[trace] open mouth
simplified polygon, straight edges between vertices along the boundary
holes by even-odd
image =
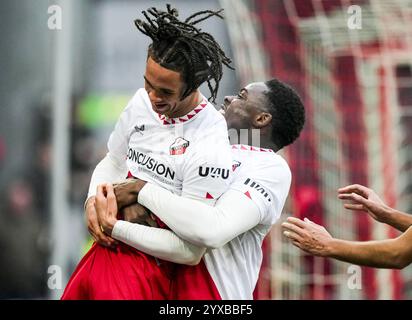
[[[227,105],[223,103],[222,105],[221,103],[221,107],[219,111],[222,115],[225,115],[226,111],[227,111],[228,107]]]
[[[167,110],[169,105],[164,103],[158,103],[160,104],[155,104],[153,105],[155,110],[156,111],[160,113],[166,110]]]

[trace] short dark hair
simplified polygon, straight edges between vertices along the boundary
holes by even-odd
[[[269,111],[272,116],[272,129],[271,138],[275,145],[280,149],[294,142],[299,136],[303,128],[305,121],[305,110],[301,99],[295,90],[286,84],[276,79],[274,79],[264,82],[269,89],[265,94],[269,101]]]
[[[216,11],[207,10],[198,12],[193,14],[184,21],[178,19],[178,10],[167,4],[167,11],[162,11],[155,8],[151,8],[142,12],[147,22],[137,19],[135,22],[136,27],[143,33],[151,38],[153,42],[149,47],[148,53],[151,58],[165,68],[175,71],[180,72],[186,85],[182,94],[182,100],[188,96],[194,91],[203,83],[207,81],[211,96],[211,101],[215,102],[222,74],[223,65],[233,69],[230,65],[232,61],[226,55],[214,38],[210,34],[203,32],[194,25],[213,16],[222,18],[221,13],[223,9]]]

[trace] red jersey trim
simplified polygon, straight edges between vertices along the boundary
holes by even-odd
[[[202,101],[202,102],[193,110],[184,116],[183,117],[175,118],[169,118],[164,115],[158,114],[158,116],[161,121],[163,125],[169,125],[174,124],[183,123],[191,119],[201,112],[207,105],[207,101],[204,97]]]

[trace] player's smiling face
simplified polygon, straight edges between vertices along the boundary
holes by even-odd
[[[267,100],[265,93],[269,88],[262,82],[258,83],[253,83],[240,90],[238,96],[226,96],[222,105],[221,113],[224,114],[229,129],[233,128],[236,129],[247,129],[255,127],[254,123],[259,114],[266,110],[265,105],[267,104]]]
[[[178,111],[183,104],[184,100],[180,101],[181,93],[184,85],[180,73],[163,67],[157,63],[149,56],[147,61],[145,75],[144,74],[145,84],[145,88],[148,94],[154,111],[160,114],[171,117],[175,114],[180,112]]]

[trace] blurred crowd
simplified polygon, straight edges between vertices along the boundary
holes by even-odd
[[[2,270],[0,274],[0,299],[40,299],[47,298],[49,294],[47,284],[48,270],[52,248],[50,233],[51,214],[50,210],[51,192],[51,160],[52,155],[51,136],[50,107],[35,109],[33,122],[35,129],[26,153],[27,157],[27,165],[16,172],[9,173],[9,178],[7,182],[3,182],[3,191],[0,195],[0,264]],[[69,205],[73,212],[80,214],[90,179],[91,164],[96,162],[93,150],[93,140],[91,131],[73,121],[71,128],[71,178],[70,185],[77,187],[69,189]],[[6,161],[14,161],[9,156],[8,150],[14,146],[12,141],[0,136],[0,170]],[[81,251],[79,247],[79,256]]]

